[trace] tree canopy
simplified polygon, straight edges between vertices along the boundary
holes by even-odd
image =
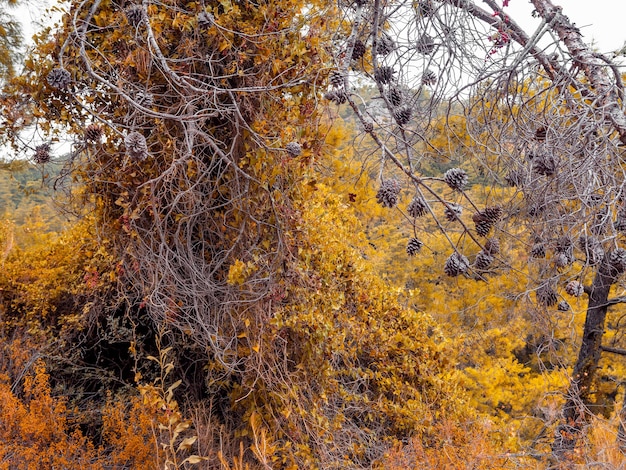
[[[623,261],[624,174],[622,162],[626,120],[622,109],[623,83],[617,66],[609,58],[593,50],[561,9],[548,0],[533,0],[534,12],[542,21],[535,33],[525,32],[507,12],[508,2],[425,1],[389,4],[379,1],[351,4],[344,11],[348,27],[335,53],[336,72],[327,98],[337,103],[347,101],[367,133],[379,150],[379,203],[390,208],[398,204],[403,179],[415,193],[404,207],[415,232],[407,242],[407,252],[414,255],[421,249],[422,216],[431,216],[451,247],[442,270],[449,276],[489,277],[496,260],[511,267],[504,254],[493,248],[502,236],[524,242],[533,259],[531,273],[537,307],[547,312],[570,309],[566,296],[588,294],[587,318],[563,414],[564,423],[553,446],[557,453],[574,445],[584,420],[601,354],[607,307],[621,300],[609,299],[611,287],[617,284],[626,267]],[[372,79],[387,112],[381,116],[359,106],[363,100],[349,85],[355,74]],[[424,161],[436,154],[456,165],[435,178],[423,172]],[[485,176],[493,189],[479,201],[468,189],[473,171]],[[446,148],[437,141],[442,134],[438,121],[456,141]],[[465,253],[474,251],[480,249],[472,262]],[[515,187],[515,191],[498,191],[497,187]],[[471,220],[462,216],[463,209],[471,211]],[[527,239],[518,231],[523,223]]]

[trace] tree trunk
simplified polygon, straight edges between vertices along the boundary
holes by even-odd
[[[589,295],[588,305],[581,346],[578,355],[563,411],[564,422],[558,427],[553,446],[553,451],[558,455],[573,448],[579,435],[585,420],[585,407],[601,354],[601,345],[608,306],[608,298],[610,287],[616,280],[615,268],[610,264],[610,254],[606,254],[597,271]]]

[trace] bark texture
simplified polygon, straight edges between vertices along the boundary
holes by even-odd
[[[553,451],[558,455],[574,447],[586,418],[586,405],[589,400],[589,395],[602,352],[602,341],[609,302],[608,297],[610,289],[617,279],[618,273],[611,263],[609,254],[607,254],[598,268],[590,292],[582,340],[577,360],[573,370],[573,374],[563,411],[564,422],[558,427],[553,446]]]

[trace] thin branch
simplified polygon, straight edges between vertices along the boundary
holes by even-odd
[[[614,354],[626,356],[626,349],[615,348],[606,346],[600,346],[600,349],[605,352],[613,353]]]
[[[614,298],[608,300],[607,303],[609,306],[614,305],[621,303],[626,303],[626,296],[622,297],[618,297]]]

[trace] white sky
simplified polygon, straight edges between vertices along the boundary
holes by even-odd
[[[601,52],[606,53],[621,49],[626,41],[626,28],[624,24],[626,20],[626,0],[552,0],[554,4],[562,6],[565,13],[581,30],[587,43],[593,42],[596,48]],[[540,22],[530,16],[533,8],[528,0],[509,0],[509,6],[505,9],[511,17],[525,28],[531,34]],[[45,9],[45,5],[52,5],[55,0],[23,0],[23,5],[14,11],[15,15],[28,25],[34,21],[37,22],[43,20],[42,13]],[[27,25],[25,33],[27,37],[31,37],[33,29]],[[479,5],[484,6],[480,0],[476,0]],[[501,5],[503,0],[497,0]]]
[[[606,53],[621,49],[626,41],[626,30],[624,26],[626,19],[626,0],[552,0],[553,4],[563,7],[563,12],[582,32],[585,42],[594,44],[599,52]],[[529,0],[509,0],[509,6],[503,9],[510,14],[510,16],[531,34],[539,24],[538,20],[532,18],[531,14],[533,7]],[[502,0],[497,1],[502,5]]]
[[[563,6],[563,11],[581,30],[587,42],[593,40],[601,52],[607,52],[620,49],[626,41],[626,29],[624,25],[626,18],[626,1],[622,0],[552,0],[555,5]],[[509,6],[505,9],[513,19],[528,29],[533,29],[539,22],[531,17],[533,7],[528,0],[509,0]],[[24,0],[22,6],[14,10],[15,15],[26,23],[42,20],[43,5],[52,5],[54,0]],[[478,5],[483,3],[477,0]],[[501,4],[503,0],[497,0]]]
[[[37,29],[37,25],[49,21],[49,17],[47,11],[50,6],[58,3],[53,0],[21,0],[20,6],[10,9],[10,13],[22,22],[24,37],[28,42]]]

